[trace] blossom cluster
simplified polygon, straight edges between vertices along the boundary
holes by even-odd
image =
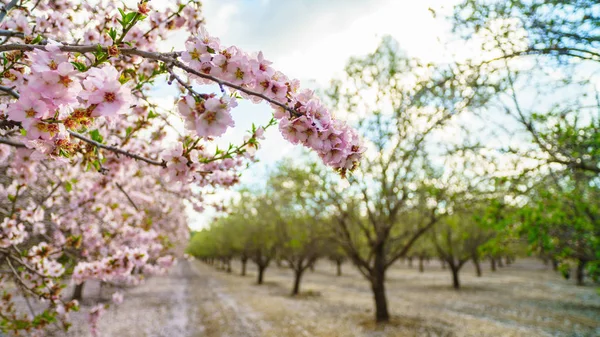
[[[265,60],[262,53],[252,56],[234,46],[226,47],[221,45],[219,39],[210,36],[204,29],[197,36],[192,38],[186,43],[186,50],[181,57],[196,73],[190,76],[203,85],[216,81],[225,81],[240,88],[234,88],[243,97],[248,98],[256,103],[267,100],[275,110],[274,115],[280,122],[279,127],[284,138],[295,144],[299,143],[317,152],[326,164],[342,171],[352,170],[356,167],[364,149],[357,133],[345,123],[333,118],[326,107],[311,90],[300,90],[299,81],[290,79],[282,73],[273,69],[270,62]],[[237,104],[225,96],[221,98],[187,95],[179,103],[179,111],[185,119],[188,128],[197,132],[202,137],[222,135],[228,127],[234,126],[229,110]]]
[[[111,65],[105,65],[100,68],[92,68],[82,74],[71,65],[72,59],[68,53],[61,52],[59,44],[49,43],[44,50],[39,49],[26,53],[27,58],[31,61],[30,73],[24,74],[20,85],[16,87],[21,94],[17,101],[7,107],[7,117],[13,121],[20,122],[28,139],[45,141],[52,149],[59,139],[68,138],[65,127],[76,128],[82,125],[89,125],[92,117],[113,117],[119,114],[124,114],[132,103],[132,98],[130,89],[119,82],[120,73]],[[39,143],[35,148],[40,149]]]

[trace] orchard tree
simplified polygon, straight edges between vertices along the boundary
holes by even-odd
[[[530,202],[521,210],[521,229],[533,246],[545,252],[548,252],[561,263],[561,270],[565,276],[569,276],[571,267],[575,264],[575,278],[578,285],[584,285],[586,268],[596,280],[600,275],[600,216],[600,206],[598,202],[600,195],[600,188],[595,181],[591,181],[585,172],[577,172],[572,175],[558,180],[554,173],[544,179],[546,183],[543,188],[537,189],[531,198]]]
[[[493,233],[480,226],[473,218],[473,214],[466,212],[459,212],[445,218],[431,231],[431,239],[440,258],[446,262],[452,274],[452,284],[454,289],[458,290],[460,287],[460,282],[459,273],[465,263],[474,258],[483,245],[493,237]]]
[[[600,252],[597,244],[598,226],[594,196],[597,192],[600,169],[600,124],[597,113],[600,108],[600,96],[597,85],[600,56],[598,52],[600,34],[599,3],[591,0],[569,1],[535,0],[531,1],[492,1],[466,0],[455,8],[454,29],[466,38],[479,37],[485,41],[481,47],[484,57],[481,63],[496,66],[495,82],[505,89],[496,99],[490,115],[495,115],[499,106],[516,125],[507,122],[506,118],[500,121],[508,130],[508,136],[522,141],[510,143],[502,147],[501,151],[521,158],[521,162],[535,162],[537,168],[528,181],[517,181],[511,194],[514,200],[526,200],[512,206],[523,207],[524,215],[517,228],[534,249],[558,263],[562,262],[565,271],[574,262],[577,266],[577,282],[582,284],[585,269],[592,274],[596,274]]]
[[[354,170],[361,156],[362,147],[356,132],[332,116],[310,90],[300,89],[299,83],[273,68],[261,53],[251,55],[234,46],[226,46],[205,31],[199,0],[154,3],[144,0],[124,3],[102,0],[86,2],[3,0],[0,9],[1,62],[0,99],[0,243],[3,271],[1,285],[7,294],[0,303],[0,325],[3,331],[17,333],[25,329],[29,335],[41,335],[56,323],[67,330],[69,312],[78,308],[77,302],[63,302],[61,292],[66,281],[81,284],[89,280],[116,283],[137,284],[143,275],[162,272],[181,254],[188,235],[185,211],[189,206],[203,210],[203,194],[238,183],[240,169],[250,162],[265,129],[278,123],[284,138],[312,149],[330,166],[342,175]],[[262,127],[254,127],[240,143],[222,149],[215,146],[213,141],[235,125],[230,112],[240,99],[268,103],[273,110],[273,120]],[[181,92],[171,106],[157,103],[155,93],[169,85],[176,86]],[[104,309],[102,304],[89,309],[92,334],[97,335],[96,324]],[[28,312],[21,312],[12,299],[42,300],[41,305],[31,305]],[[175,31],[188,37],[183,49],[166,43]]]
[[[278,201],[272,203],[278,218],[276,228],[278,240],[278,252],[281,257],[294,272],[294,281],[291,295],[299,295],[302,276],[307,269],[314,265],[318,258],[323,257],[325,250],[325,245],[329,229],[325,223],[326,219],[322,210],[323,205],[318,202],[317,194],[320,182],[319,176],[315,174],[315,164],[309,164],[303,167],[294,165],[289,161],[283,161],[278,165],[277,169],[269,178],[267,189],[272,191],[271,198]]]
[[[472,109],[484,103],[489,95],[495,92],[495,88],[481,85],[485,80],[480,72],[464,71],[470,67],[440,66],[425,64],[402,55],[395,42],[387,37],[375,52],[363,58],[352,58],[346,69],[346,78],[334,83],[328,94],[337,110],[344,111],[359,121],[358,126],[366,140],[366,157],[357,172],[349,177],[349,186],[331,178],[325,189],[332,207],[331,212],[336,215],[336,235],[349,258],[371,285],[375,303],[375,318],[378,323],[390,320],[385,291],[385,277],[387,269],[395,262],[406,255],[418,239],[434,226],[445,212],[444,206],[446,185],[436,183],[440,173],[431,160],[437,137],[442,134],[446,125],[453,117],[468,109]]]

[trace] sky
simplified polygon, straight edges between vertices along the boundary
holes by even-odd
[[[348,59],[353,56],[362,56],[374,51],[383,37],[389,35],[396,39],[408,56],[418,57],[427,61],[442,62],[447,57],[444,46],[450,40],[450,25],[439,17],[449,12],[457,0],[239,0],[204,0],[203,7],[208,33],[221,39],[222,45],[235,45],[248,52],[262,51],[266,59],[273,61],[273,66],[291,78],[300,79],[304,88],[325,88],[330,80],[341,75]],[[257,156],[260,161],[242,175],[242,183],[252,183],[264,177],[266,169],[280,158],[294,154],[298,149],[283,140],[276,127],[268,131]],[[242,131],[250,129],[252,122],[265,123],[271,118],[270,108],[264,104],[254,105],[249,102],[242,102],[232,113],[237,127],[228,131],[221,142],[239,142],[243,136]],[[190,228],[195,229],[206,227],[215,213],[209,210],[202,214],[190,213]],[[218,198],[227,198],[233,195],[233,191],[219,193]],[[430,8],[437,12],[437,20],[433,17]]]

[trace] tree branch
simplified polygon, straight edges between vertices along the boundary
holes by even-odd
[[[2,22],[10,10],[12,10],[17,4],[19,0],[12,0],[7,4],[3,6],[2,5],[2,9],[0,9],[0,23]]]
[[[133,159],[142,161],[152,165],[159,166],[166,168],[166,162],[163,160],[160,161],[151,159],[135,154],[126,151],[119,148],[102,144],[73,131],[67,131],[70,135],[76,138],[100,148],[119,154],[121,154],[125,156]]]
[[[0,138],[0,144],[3,144],[18,148],[22,148],[27,147],[23,144],[18,142],[15,142],[11,140],[3,138]]]
[[[122,187],[119,183],[116,183],[116,185],[120,191],[124,194],[133,207],[139,212],[139,208],[137,206],[128,194]]]
[[[302,114],[282,103],[268,97],[264,95],[243,87],[201,72],[194,69],[186,65],[176,58],[181,54],[177,52],[165,53],[151,52],[135,49],[137,48],[122,48],[118,51],[123,55],[135,55],[144,58],[163,62],[167,64],[181,69],[191,74],[211,81],[223,86],[231,88],[252,96],[258,97],[289,112],[296,117],[302,116]],[[64,52],[90,53],[100,50],[104,52],[108,52],[108,48],[100,45],[63,45],[58,48]],[[26,51],[31,51],[37,49],[45,49],[45,45],[10,44],[0,46],[0,52],[13,51],[17,50]]]

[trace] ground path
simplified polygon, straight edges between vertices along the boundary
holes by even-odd
[[[534,260],[522,261],[493,273],[486,269],[482,278],[475,277],[471,265],[460,274],[464,288],[458,293],[450,288],[450,273],[435,262],[427,265],[425,274],[401,264],[392,268],[388,274],[387,289],[389,305],[393,318],[392,324],[382,328],[372,325],[372,297],[367,283],[352,267],[344,265],[344,276],[336,277],[334,267],[323,260],[314,272],[307,272],[302,284],[303,295],[295,298],[289,296],[293,278],[289,269],[272,266],[266,272],[264,286],[255,285],[256,270],[249,263],[247,276],[239,277],[239,265],[234,263],[234,272],[229,274],[197,261],[180,261],[168,275],[150,278],[145,284],[125,291],[125,303],[105,314],[100,323],[101,336],[138,337],[176,336],[181,337],[280,337],[313,336],[320,337],[469,336],[600,336],[600,299],[593,286],[577,287]],[[79,316],[70,336],[89,336],[82,316]]]

